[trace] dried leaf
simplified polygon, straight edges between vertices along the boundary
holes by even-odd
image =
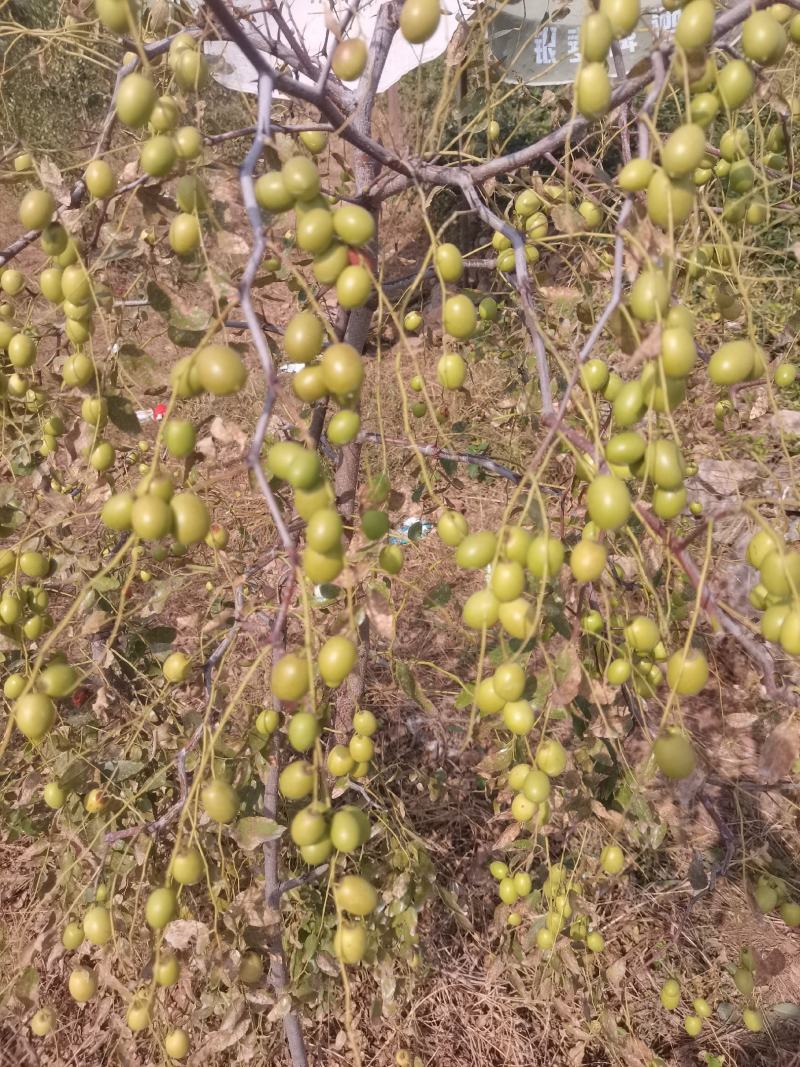
[[[502,833],[495,843],[494,847],[498,849],[502,849],[517,839],[522,831],[522,825],[514,819]]]
[[[556,662],[557,683],[550,695],[551,707],[567,707],[579,693],[582,675],[580,661],[573,646],[569,645],[558,656]]]
[[[551,211],[550,216],[556,229],[560,232],[566,234],[571,235],[585,231],[585,222],[581,215],[569,204],[558,204]]]
[[[274,820],[261,816],[248,816],[238,820],[235,826],[231,831],[231,835],[242,850],[247,851],[252,851],[269,841],[276,840],[284,833],[285,827],[279,824]]]
[[[208,948],[210,933],[208,926],[200,921],[175,919],[164,930],[163,937],[169,946],[179,951],[186,950],[194,941],[196,954],[202,957]]]
[[[388,598],[388,591],[383,587],[372,587],[367,594],[365,604],[365,609],[371,625],[383,639],[390,643],[395,637],[395,616]]]
[[[606,980],[617,995],[620,995],[627,968],[625,958],[620,958],[607,967],[605,973]]]
[[[234,444],[240,448],[244,448],[248,439],[246,434],[240,427],[233,423],[225,422],[221,417],[217,416],[213,420],[210,426],[210,433],[213,439],[221,444]]]
[[[776,727],[767,738],[761,752],[759,763],[759,776],[763,782],[776,782],[787,775],[793,763],[800,753],[800,728],[796,722],[787,722]]]

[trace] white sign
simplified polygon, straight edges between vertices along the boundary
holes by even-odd
[[[297,38],[302,41],[311,58],[322,65],[336,44],[336,38],[328,27],[344,20],[351,5],[343,0],[285,0],[278,6],[278,11]],[[456,31],[459,19],[463,21],[470,16],[471,5],[467,7],[466,0],[448,0],[434,36],[422,45],[413,45],[406,41],[398,31],[394,36],[378,87],[378,92],[384,92],[410,71],[442,54]],[[210,41],[205,44],[205,52],[218,59],[212,66],[213,78],[228,88],[254,94],[257,90],[257,72],[236,44],[230,42]],[[362,0],[355,16],[349,23],[346,36],[363,38],[369,45],[383,0]],[[287,46],[285,35],[272,15],[262,10],[252,16],[251,28],[264,31],[266,36]],[[246,0],[237,4],[240,10],[256,10],[265,7],[263,0]],[[308,85],[312,80],[300,74],[299,79]],[[193,6],[198,7],[202,0],[192,0]],[[358,82],[347,84],[354,89]]]
[[[521,0],[501,7],[492,17],[489,29],[490,47],[504,68],[503,80],[536,85],[573,83],[580,62],[579,29],[588,8],[582,1],[569,6],[537,0]],[[651,54],[654,40],[669,39],[673,34],[681,10],[668,11],[658,5],[645,8],[634,32],[619,42],[626,71]],[[617,74],[609,52],[609,70],[612,75]]]

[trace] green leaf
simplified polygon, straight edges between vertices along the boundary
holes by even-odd
[[[191,348],[197,348],[206,336],[204,331],[182,329],[175,326],[170,322],[167,328],[167,333],[170,340],[178,347]]]
[[[452,586],[447,582],[443,581],[438,584],[431,590],[427,594],[424,601],[424,607],[427,608],[446,605],[452,597]]]
[[[132,404],[128,399],[120,396],[113,395],[107,396],[108,416],[112,423],[125,433],[139,437],[141,430],[139,422]]]
[[[159,314],[165,316],[169,314],[172,306],[172,302],[168,294],[154,281],[150,281],[147,285],[146,292],[147,299],[151,308]]]
[[[789,1020],[796,1022],[800,1022],[800,1005],[790,1002],[781,1002],[771,1006],[769,1010],[770,1014],[774,1015],[780,1018]]]
[[[240,848],[246,851],[252,851],[269,841],[278,839],[285,832],[285,827],[272,820],[262,816],[251,816],[240,819],[230,833]]]
[[[142,771],[145,765],[143,762],[134,760],[122,760],[116,763],[110,762],[105,764],[104,769],[113,779],[116,783],[124,781],[137,775]]]

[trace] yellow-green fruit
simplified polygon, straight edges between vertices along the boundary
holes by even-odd
[[[596,581],[604,570],[607,558],[607,550],[604,544],[588,539],[582,539],[572,549],[569,563],[570,569],[575,579],[581,583]]]
[[[294,760],[286,765],[279,775],[279,790],[286,799],[293,800],[300,800],[312,794],[315,777],[315,772],[313,766],[305,760]]]
[[[361,38],[351,38],[337,43],[332,56],[331,67],[335,75],[343,81],[356,81],[361,75],[366,65],[368,50],[366,42]]]
[[[97,988],[97,980],[94,972],[86,968],[81,967],[73,970],[70,974],[68,982],[69,993],[76,1002],[81,1003],[87,1002],[95,995]]]
[[[698,1016],[702,1019],[710,1018],[712,1014],[712,1007],[706,999],[701,997],[702,998],[695,998],[692,1003],[693,1008],[697,1016]]]
[[[319,174],[314,163],[305,156],[298,155],[290,158],[282,166],[281,173],[285,187],[293,198],[303,201],[311,200],[318,195],[320,186]]]
[[[56,1016],[54,1011],[48,1007],[42,1007],[35,1012],[30,1021],[30,1027],[32,1032],[35,1036],[42,1037],[51,1032],[56,1022]]]
[[[524,691],[526,678],[525,672],[519,663],[509,661],[499,665],[491,679],[494,690],[501,701],[518,700]]]
[[[284,337],[284,349],[288,358],[295,362],[308,363],[317,357],[321,351],[325,334],[323,324],[317,315],[309,309],[298,313],[292,317],[287,325]]]
[[[291,716],[287,729],[287,737],[292,747],[299,752],[305,752],[312,748],[318,738],[320,731],[319,721],[312,712],[300,711]]]
[[[178,1028],[168,1032],[164,1039],[164,1047],[167,1054],[170,1058],[178,1060],[185,1058],[189,1050],[190,1044],[188,1035],[185,1030]]]
[[[354,667],[357,661],[357,648],[350,639],[342,636],[335,636],[328,639],[321,648],[318,657],[318,666],[322,679],[329,687],[334,688],[341,684]]]
[[[157,540],[165,536],[171,531],[173,524],[173,513],[168,503],[153,493],[146,493],[133,503],[130,515],[130,522],[134,532],[139,537],[146,540]]]
[[[298,219],[295,238],[298,247],[303,250],[315,254],[320,254],[327,250],[333,238],[333,217],[329,209],[320,207],[307,211]]]
[[[434,258],[435,267],[442,280],[446,282],[455,282],[459,280],[463,272],[463,261],[459,250],[453,243],[446,243],[439,246],[436,250]]]
[[[215,779],[203,787],[201,794],[201,805],[206,814],[215,822],[224,823],[230,823],[235,818],[239,808],[239,798],[236,792],[230,784],[221,779]]]
[[[547,738],[541,742],[535,756],[537,767],[549,777],[555,777],[563,773],[567,764],[567,752],[556,738]]]
[[[321,363],[326,389],[335,395],[347,395],[357,392],[362,383],[364,375],[363,363],[361,357],[354,347],[346,343],[337,343],[327,347],[322,356]]]
[[[661,363],[666,375],[673,378],[684,378],[690,373],[696,361],[697,353],[693,337],[689,330],[680,326],[663,330],[661,336]]]
[[[669,729],[659,736],[653,746],[653,754],[657,765],[664,775],[671,779],[682,779],[688,777],[694,769],[696,764],[696,756],[693,748],[686,736],[676,730]]]
[[[120,84],[116,99],[116,111],[120,121],[129,126],[136,128],[146,125],[157,99],[157,92],[153,83],[150,79],[139,73],[132,73],[123,78]]]
[[[43,790],[43,799],[48,808],[56,810],[62,808],[66,800],[67,794],[63,787],[57,781],[51,781],[46,784]]]
[[[742,106],[752,95],[755,85],[755,79],[752,70],[744,60],[735,59],[730,61],[718,72],[716,91],[724,107],[730,110],[734,110]]]
[[[742,25],[741,47],[747,59],[764,66],[773,65],[781,59],[787,47],[787,35],[781,23],[768,11],[757,11],[748,17]]]
[[[653,222],[666,230],[683,222],[690,215],[695,199],[695,190],[692,182],[687,179],[671,179],[662,168],[654,172],[647,188],[647,203],[648,215]]]
[[[275,698],[282,701],[293,702],[299,700],[308,690],[309,684],[308,665],[306,659],[293,653],[287,653],[273,665],[271,684],[272,692]]]
[[[678,178],[690,175],[699,165],[705,153],[705,135],[703,130],[699,125],[692,123],[687,123],[678,127],[669,137],[661,150],[661,160],[663,168],[670,177]]]
[[[688,1015],[684,1020],[684,1027],[687,1034],[691,1037],[696,1037],[702,1031],[702,1019],[696,1015]]]
[[[674,979],[668,979],[661,988],[660,995],[661,1002],[665,1009],[670,1010],[674,1010],[680,1002],[681,994],[681,989],[679,983]]]
[[[529,770],[523,783],[523,793],[525,797],[533,803],[542,803],[550,794],[550,781],[544,771],[534,768],[533,770]],[[527,730],[523,731],[514,730],[513,733],[527,733]],[[505,720],[506,713],[503,711],[503,720]]]
[[[362,960],[366,952],[368,943],[367,932],[363,925],[354,923],[341,922],[336,931],[334,939],[334,951],[338,959],[343,963],[349,965],[355,965]]]
[[[533,538],[528,549],[526,560],[527,567],[533,575],[543,580],[547,580],[558,575],[564,560],[565,550],[562,542],[545,534],[541,534]]]
[[[205,347],[196,354],[192,371],[201,387],[208,392],[218,396],[230,395],[240,390],[246,382],[247,371],[239,354],[229,346],[218,344],[213,344]]]
[[[600,867],[607,873],[614,876],[623,870],[625,862],[624,854],[621,848],[617,845],[613,844],[608,844],[602,850],[600,856]]]
[[[474,691],[475,703],[479,710],[484,715],[495,714],[501,710],[506,702],[506,699],[498,695],[494,685],[494,681],[492,677],[488,677],[481,680]]]
[[[461,355],[450,353],[440,357],[437,364],[437,378],[443,388],[455,390],[461,388],[466,376],[466,365]]]
[[[441,515],[437,523],[437,533],[441,540],[446,544],[452,547],[458,546],[468,534],[469,530],[467,521],[461,513],[446,509]]]
[[[45,225],[40,234],[40,244],[43,251],[47,256],[57,257],[65,251],[69,242],[69,237],[66,230],[61,223],[56,220]]]
[[[301,368],[293,377],[292,382],[293,391],[298,398],[306,403],[312,403],[327,395],[322,368],[316,365]]]
[[[7,352],[9,361],[16,369],[24,369],[33,365],[36,361],[37,349],[36,341],[28,334],[16,332],[7,345]]]
[[[200,132],[195,126],[185,126],[175,131],[173,139],[177,156],[180,160],[189,161],[197,159],[202,152],[203,140]]]
[[[627,37],[634,29],[639,19],[639,0],[600,0],[600,10],[609,20],[615,38]]]
[[[0,287],[6,293],[11,296],[18,294],[22,289],[25,283],[24,277],[20,271],[12,268],[0,272]]]
[[[597,475],[588,488],[586,498],[589,517],[602,530],[615,530],[625,524],[630,516],[632,508],[629,490],[622,480],[612,475]]]
[[[110,915],[106,908],[101,905],[95,905],[86,911],[83,921],[83,927],[85,938],[94,945],[100,946],[106,944],[111,938],[113,933]]]
[[[315,584],[320,584],[334,581],[341,573],[344,567],[344,558],[340,549],[330,553],[319,553],[308,547],[302,552],[302,563],[303,571],[307,579]]]
[[[30,692],[19,698],[14,705],[14,720],[17,727],[23,735],[32,741],[39,741],[48,733],[52,726],[55,718],[55,706],[50,697],[43,693]]]
[[[140,154],[140,167],[147,174],[154,177],[163,177],[169,174],[176,160],[175,148],[171,138],[164,135],[156,135],[147,140],[142,147]]]
[[[155,930],[164,928],[178,913],[178,904],[175,891],[167,887],[160,887],[150,892],[145,904],[145,917],[149,926]]]
[[[324,815],[314,805],[310,805],[297,812],[291,820],[290,829],[290,835],[295,845],[302,847],[316,844],[325,837],[327,830],[327,822]]]
[[[91,296],[91,282],[83,264],[73,263],[64,268],[61,279],[63,292],[66,299],[75,304],[85,304]]]
[[[611,99],[611,86],[606,63],[594,62],[582,66],[576,79],[575,92],[577,110],[587,119],[598,119],[605,115],[609,110]]]
[[[95,0],[95,9],[98,17],[105,28],[115,33],[121,34],[135,31],[138,13],[136,0]]]
[[[346,875],[334,886],[334,894],[337,905],[344,912],[362,917],[367,915],[374,911],[378,904],[378,896],[374,887],[363,877],[356,875]]]
[[[800,904],[790,901],[786,901],[780,905],[779,911],[781,917],[788,927],[794,928],[800,926]]]
[[[53,196],[48,190],[33,190],[25,195],[20,204],[18,213],[19,221],[26,230],[42,230],[49,223],[55,208],[55,202]]]
[[[260,176],[255,183],[255,195],[258,203],[264,210],[276,213],[282,213],[293,207],[295,202],[295,197],[286,186],[282,173],[278,171],[271,171]]]
[[[455,559],[458,565],[467,569],[481,569],[489,564],[495,556],[497,548],[497,536],[491,531],[480,531],[462,538],[456,550]]]
[[[462,618],[466,626],[471,629],[479,630],[493,626],[498,620],[499,616],[500,602],[490,589],[481,589],[470,596],[465,603],[462,610]]]
[[[593,392],[599,392],[604,390],[609,380],[609,369],[605,361],[596,358],[588,361],[581,367],[581,379],[584,386],[589,390]]]
[[[68,951],[72,951],[78,948],[84,942],[84,931],[82,925],[74,921],[67,924],[64,929],[62,935],[62,944]]]
[[[348,245],[355,247],[361,247],[369,242],[375,234],[375,223],[373,215],[363,207],[353,204],[345,204],[333,213],[333,225],[336,235]]]
[[[584,17],[580,30],[580,49],[582,57],[587,63],[604,61],[612,44],[614,35],[612,26],[607,16],[601,12],[592,11]]]
[[[135,1033],[143,1031],[150,1025],[151,1017],[149,1003],[143,999],[136,998],[132,1002],[129,1007],[126,1014],[126,1023],[130,1030]]]
[[[209,532],[210,526],[210,515],[204,502],[192,492],[182,492],[174,495],[170,502],[173,518],[173,532],[177,541],[185,545],[190,545],[203,540]]]
[[[39,281],[40,289],[44,297],[51,303],[57,304],[63,301],[63,291],[61,283],[62,271],[56,267],[52,267],[44,270],[40,275]]]
[[[348,309],[363,307],[368,300],[372,292],[372,281],[369,273],[363,266],[350,264],[343,269],[339,274],[336,280],[336,296],[341,307]]]
[[[186,213],[180,213],[173,220],[170,226],[168,238],[170,246],[176,254],[185,256],[190,254],[200,246],[201,232],[199,221],[195,215]]]
[[[636,158],[632,160],[621,169],[617,176],[617,185],[626,192],[640,191],[646,189],[654,173],[654,166],[650,160]]]
[[[197,90],[201,88],[208,82],[209,76],[208,62],[201,52],[186,48],[180,51],[175,58],[173,66],[173,72],[180,87],[187,91]]]
[[[629,300],[631,311],[639,320],[649,322],[661,318],[666,314],[669,304],[669,283],[663,272],[654,268],[645,268],[638,276],[632,288]]]
[[[703,688],[707,681],[709,673],[707,660],[700,650],[692,648],[687,651],[685,655],[682,649],[674,653],[669,659],[667,665],[667,681],[671,688],[681,695],[695,695]]]
[[[260,981],[263,975],[263,964],[260,956],[255,952],[251,951],[244,954],[240,962],[238,974],[238,980],[245,985],[255,985]]]
[[[379,565],[383,571],[390,575],[395,575],[401,572],[404,562],[404,556],[402,548],[398,545],[386,545],[380,550],[379,557]]]
[[[712,0],[691,0],[683,9],[677,23],[675,34],[675,42],[688,53],[695,52],[703,48],[709,43],[713,31],[715,15],[715,6]]]
[[[763,1030],[763,1017],[760,1011],[750,1008],[745,1008],[742,1013],[742,1021],[746,1029],[757,1034]]]
[[[502,717],[504,725],[514,734],[518,736],[523,736],[530,732],[533,726],[535,717],[534,712],[529,702],[524,700],[508,701],[502,709]]]
[[[440,18],[439,0],[404,0],[400,13],[399,23],[401,32],[407,41],[413,44],[422,44],[433,36],[439,24]]]
[[[158,133],[166,133],[172,131],[177,125],[179,114],[178,104],[174,97],[168,95],[164,95],[158,98],[150,116],[150,128]]]
[[[751,342],[744,340],[725,342],[711,357],[708,367],[709,376],[714,384],[722,386],[736,384],[747,379],[753,369],[756,357],[755,349]]]
[[[445,332],[458,339],[467,339],[474,333],[477,322],[477,315],[475,307],[470,298],[465,294],[459,294],[445,299],[443,315]]]
[[[172,879],[179,884],[188,885],[198,884],[204,876],[205,870],[202,853],[196,846],[191,845],[176,852],[172,860],[170,871]]]

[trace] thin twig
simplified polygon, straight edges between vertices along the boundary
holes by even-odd
[[[454,452],[436,445],[411,443],[399,438],[389,438],[375,432],[364,431],[359,433],[358,440],[364,444],[387,445],[410,450],[435,459],[475,465],[498,477],[507,479],[514,485],[518,485],[522,481],[522,476],[490,457],[481,455]]]

